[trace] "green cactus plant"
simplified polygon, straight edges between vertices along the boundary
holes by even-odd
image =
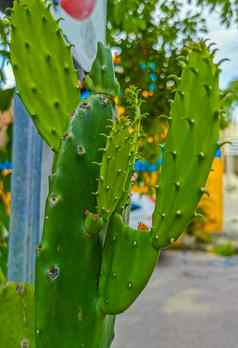
[[[31,285],[21,284],[15,284],[11,282],[0,286],[0,346],[3,347],[13,348],[17,347],[22,348],[35,348],[34,331],[34,321],[33,294],[33,290]]]
[[[42,0],[15,0],[12,18],[11,57],[20,94],[30,113],[39,132],[56,152],[50,180],[49,193],[46,204],[43,237],[37,251],[36,274],[34,302],[35,312],[34,328],[36,348],[109,348],[114,335],[115,315],[125,311],[136,299],[146,285],[158,260],[159,251],[177,239],[191,219],[201,195],[206,192],[204,188],[217,144],[219,125],[218,68],[213,62],[213,56],[204,42],[191,44],[181,79],[177,81],[177,91],[168,120],[171,124],[168,140],[165,145],[165,157],[157,192],[157,198],[152,229],[146,228],[131,229],[125,222],[126,211],[129,201],[131,176],[137,153],[137,145],[140,135],[141,119],[139,91],[133,88],[129,91],[129,117],[118,118],[115,114],[112,97],[119,93],[119,86],[114,74],[110,50],[99,43],[97,56],[86,81],[92,92],[91,96],[77,106],[79,97],[76,87],[75,75],[68,49],[56,23]],[[32,36],[46,35],[46,29],[49,35],[36,50]],[[30,73],[23,66],[23,61],[29,63]],[[57,108],[51,108],[55,101],[59,102]],[[46,51],[51,54],[49,59],[45,59]],[[59,57],[61,48],[65,54]],[[31,95],[33,83],[35,92]],[[50,67],[54,60],[54,70]],[[50,86],[55,86],[49,94]]]

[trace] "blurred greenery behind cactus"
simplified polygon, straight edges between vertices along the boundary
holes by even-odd
[[[9,22],[5,17],[0,20],[0,271],[3,280],[6,275],[7,267],[7,246],[9,225],[11,197],[10,192],[11,161],[12,130],[12,114],[11,103],[14,92],[14,88],[5,88],[6,78],[5,68],[9,60],[8,42],[9,26]]]
[[[228,27],[233,23],[238,22],[236,1],[230,0],[218,1],[202,0],[194,2],[189,0],[183,1],[175,1],[153,0],[142,3],[138,0],[134,0],[121,3],[116,0],[109,0],[108,7],[107,39],[110,45],[120,51],[120,55],[115,58],[117,77],[124,91],[131,84],[137,85],[142,91],[142,95],[146,98],[142,110],[150,115],[143,123],[145,136],[141,143],[141,152],[144,158],[152,163],[156,162],[160,156],[160,147],[161,137],[158,136],[158,130],[164,127],[164,121],[160,116],[164,114],[168,114],[170,109],[169,100],[174,98],[174,82],[169,76],[174,75],[181,76],[182,68],[179,57],[183,52],[183,47],[190,41],[206,36],[209,28],[208,24],[209,12],[213,13],[216,11],[218,17],[220,17],[221,27]],[[123,95],[120,103],[124,104]],[[225,119],[221,122],[225,125]]]

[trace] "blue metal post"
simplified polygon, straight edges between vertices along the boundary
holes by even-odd
[[[35,252],[36,246],[39,239],[40,231],[40,226],[39,222],[41,213],[40,209],[41,193],[41,176],[42,150],[43,146],[42,141],[36,132],[35,128],[31,120],[28,116],[19,98],[17,97],[14,104],[14,120],[13,143],[13,170],[11,192],[12,190],[12,210],[10,228],[9,255],[8,272],[8,280],[15,281],[33,282]]]

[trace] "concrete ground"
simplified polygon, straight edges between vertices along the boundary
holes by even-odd
[[[162,256],[159,264],[148,286],[132,307],[118,318],[116,328],[116,336],[112,348],[238,348],[238,257],[224,259],[220,257],[199,253],[166,251]]]
[[[238,240],[238,187],[237,189],[230,192],[225,192],[224,201],[224,231],[225,235],[231,239],[236,240]]]

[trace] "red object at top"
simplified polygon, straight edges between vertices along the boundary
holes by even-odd
[[[96,2],[96,0],[61,0],[60,4],[64,11],[73,18],[80,21],[88,18],[92,13],[94,9]]]

